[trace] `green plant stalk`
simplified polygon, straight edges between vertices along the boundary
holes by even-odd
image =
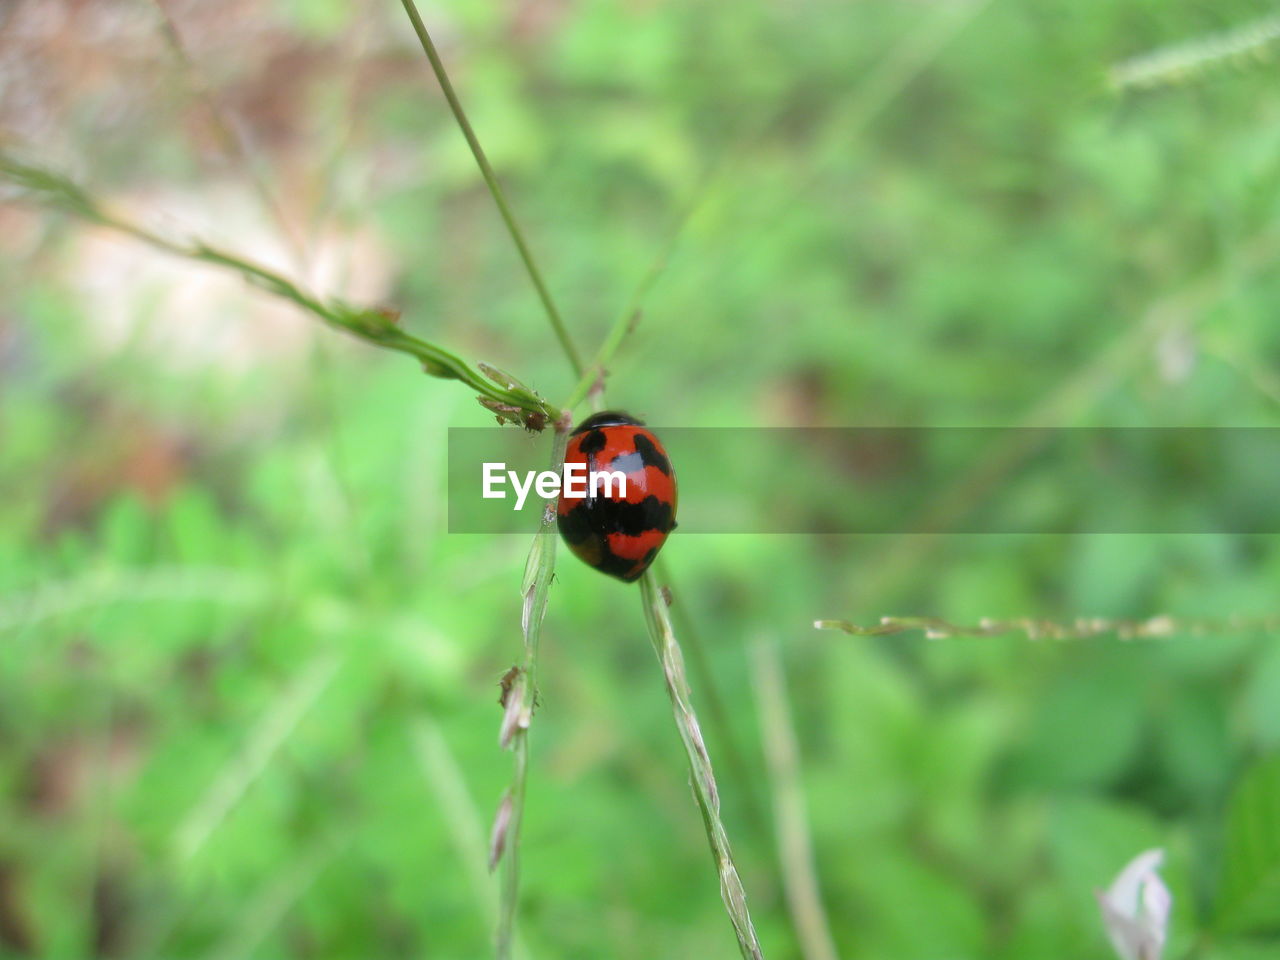
[[[485,840],[480,816],[467,785],[465,776],[438,723],[425,713],[416,721],[412,730],[416,753],[427,785],[437,800],[458,854],[462,869],[470,883],[485,924],[496,926],[498,911],[498,885],[485,867]],[[530,957],[528,949],[517,936],[514,943],[514,955],[519,958]]]
[[[668,604],[654,585],[655,571],[649,570],[641,581],[641,597],[652,642],[663,666],[677,724],[689,758],[694,790],[719,874],[722,898],[732,921],[744,958],[762,957],[748,910],[743,888],[735,866],[719,811],[718,789],[692,701],[681,650],[675,636]],[[678,230],[665,251],[657,258],[628,307],[619,318],[564,408],[567,412],[583,398],[590,397],[593,410],[602,410],[605,388],[605,364],[634,327],[644,295],[660,273],[679,234]],[[722,738],[736,767],[740,760],[729,725],[719,709],[719,697],[714,695],[714,677],[709,669],[702,670],[712,692],[712,719],[722,727]],[[748,808],[756,815],[754,795],[747,794]],[[665,564],[660,558],[658,565],[666,579]],[[700,648],[692,646],[700,659]]]
[[[205,960],[241,960],[256,954],[270,934],[277,928],[325,870],[354,840],[354,830],[341,835],[335,834],[317,841],[303,854],[295,857],[262,887],[250,902],[250,909],[227,926],[231,929],[222,942],[205,955]]]
[[[457,96],[445,68],[413,0],[401,0],[455,119],[462,131],[541,300],[560,343],[579,381],[564,408],[567,412],[595,389],[600,397],[607,364],[638,322],[643,299],[664,268],[670,252],[681,234],[686,218],[645,276],[627,308],[619,315],[588,369],[584,369],[498,181]],[[662,611],[656,613],[652,572],[642,582],[653,640],[666,674],[677,721],[690,758],[698,799],[721,880],[721,891],[745,957],[761,957],[760,950],[720,816],[714,776],[691,703],[682,660],[663,600],[657,599]],[[511,841],[502,893],[498,938],[498,958],[504,960],[509,954],[518,890],[518,839],[527,770],[527,724],[536,692],[536,647],[549,576],[535,579],[536,590],[531,596],[526,567],[526,668],[519,688],[523,697],[531,698],[514,735],[516,770],[512,788],[504,799],[496,825]],[[555,469],[563,457],[564,425],[557,423],[557,450],[552,462]],[[554,516],[548,511],[538,538],[545,537]],[[533,606],[535,630],[531,640],[528,630],[529,604]],[[535,542],[539,568],[551,551],[540,550]],[[492,844],[491,862],[502,854],[502,844]]]
[[[1280,616],[1243,617],[1235,616],[1223,619],[1178,618],[1167,615],[1158,615],[1142,619],[1117,619],[1098,617],[1081,617],[1067,623],[1031,618],[1002,619],[984,618],[978,624],[958,625],[934,616],[882,617],[879,623],[871,626],[860,626],[844,620],[823,619],[814,621],[815,629],[838,630],[857,636],[886,636],[921,630],[928,639],[963,637],[981,638],[1021,632],[1029,639],[1082,640],[1114,633],[1120,640],[1165,638],[1179,634],[1210,636],[1244,632],[1273,631],[1280,629]]]
[[[557,539],[555,501],[546,503],[527,561],[522,586],[522,631],[524,643],[523,663],[504,696],[505,711],[499,738],[501,746],[510,746],[513,752],[514,767],[512,783],[502,801],[494,827],[490,850],[490,869],[505,857],[500,888],[496,941],[497,960],[507,960],[511,957],[519,895],[520,838],[529,765],[528,731],[537,701],[537,665],[542,622],[546,611],[550,584],[554,574]],[[562,422],[555,431],[549,468],[557,472],[562,465],[568,434]]]
[[[1280,40],[1280,16],[1272,15],[1222,32],[1203,35],[1171,46],[1166,46],[1125,60],[1112,66],[1108,72],[1107,81],[1112,91],[1121,92],[1131,89],[1150,89],[1192,81],[1219,67],[1234,65],[1240,68],[1268,63],[1273,57],[1272,47]]]
[[[638,307],[629,306],[627,311],[619,315],[610,330],[600,348],[589,364],[563,406],[564,410],[571,410],[584,400],[590,392],[602,393],[607,373],[607,366],[621,344],[640,322],[640,312]]]
[[[722,771],[728,770],[745,813],[755,831],[761,835],[767,834],[770,828],[736,737],[723,698],[718,692],[714,670],[707,656],[702,638],[696,629],[687,602],[671,606],[673,623],[683,640],[683,650],[687,652],[692,674],[698,682],[700,694],[703,698],[714,739],[722,750]],[[653,565],[658,577],[670,587],[672,578],[664,557],[660,555]]]
[[[519,419],[532,429],[560,419],[560,411],[511,378],[495,374],[486,377],[453,353],[403,331],[393,310],[356,307],[337,299],[322,300],[265,266],[199,241],[178,242],[109,212],[98,200],[63,175],[18,161],[0,152],[0,177],[14,183],[33,200],[65,211],[91,223],[128,236],[171,255],[220,267],[236,273],[252,284],[293,303],[331,327],[369,343],[415,357],[429,376],[458,380],[477,392],[490,409],[507,410],[512,420]]]
[[[583,369],[581,359],[565,328],[563,321],[493,170],[457,96],[444,65],[413,0],[401,1],[454,117],[465,138],[510,235],[547,315],[549,321],[576,375],[582,377]]]
[[[223,109],[216,92],[205,79],[202,72],[194,61],[168,8],[169,0],[151,0],[160,18],[161,32],[167,44],[182,68],[195,96],[203,103],[224,151],[236,161],[251,184],[260,201],[275,221],[290,250],[293,268],[302,273],[306,273],[307,253],[303,239],[275,196],[244,134]]]
[[[720,816],[720,802],[712,765],[701,733],[684,667],[682,652],[673,629],[667,605],[652,571],[646,571],[640,583],[650,637],[662,668],[676,723],[689,763],[693,790],[702,818],[719,877],[722,899],[737,936],[741,955],[748,960],[764,960],[748,908],[745,892],[733,859],[727,834]]]
[[[641,597],[651,638],[664,669],[678,727],[688,755],[697,798],[720,877],[722,898],[733,922],[744,957],[752,958],[761,956],[745,900],[745,893],[733,862],[726,833],[719,815],[718,790],[692,702],[681,650],[676,640],[667,603],[653,586],[655,571],[649,570],[641,581]],[[583,399],[589,397],[593,411],[599,412],[603,406],[605,387],[605,365],[627,334],[631,332],[639,315],[639,306],[648,287],[658,276],[666,259],[665,251],[655,262],[625,313],[621,315],[564,409],[568,411]],[[715,694],[714,679],[697,644],[691,644],[696,663],[702,660],[703,674],[711,690],[712,721],[721,727],[722,741],[730,752],[731,765],[741,774],[744,770],[729,725],[720,708],[720,698]],[[752,817],[758,816],[754,795],[749,792],[745,798]],[[660,558],[657,565],[666,580],[665,563]],[[672,685],[672,676],[677,677],[677,685]]]
[[[564,410],[572,410],[590,393],[603,393],[609,363],[628,336],[632,334],[640,322],[644,303],[650,291],[664,272],[672,255],[697,210],[709,194],[708,188],[713,178],[709,176],[692,201],[677,219],[676,226],[640,281],[623,311],[617,316],[604,340],[579,380],[569,398],[563,405]]]
[[[752,649],[753,678],[761,736],[773,795],[778,852],[787,902],[804,960],[839,960],[821,896],[801,779],[801,760],[781,661],[775,642],[761,638]]]
[[[571,410],[590,394],[603,395],[605,380],[608,373],[607,367],[625,339],[634,331],[640,320],[643,301],[648,291],[656,281],[665,265],[666,257],[665,251],[649,270],[624,311],[616,318],[600,347],[563,406],[565,410]]]

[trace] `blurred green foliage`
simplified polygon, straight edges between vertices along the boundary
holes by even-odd
[[[481,957],[489,950],[491,891],[476,865],[510,766],[497,747],[497,679],[519,656],[519,585],[528,538],[445,535],[444,431],[490,417],[455,385],[290,317],[284,341],[264,328],[245,359],[206,328],[192,351],[165,340],[194,322],[158,285],[131,299],[126,337],[104,337],[101,320],[120,295],[83,279],[109,251],[120,289],[155,255],[26,211],[0,217],[0,671],[0,951],[15,955]],[[991,3],[497,4],[452,0],[423,9],[581,349],[589,356],[692,204],[695,208],[610,378],[610,401],[660,425],[1276,425],[1280,331],[1275,324],[1280,105],[1269,67],[1232,66],[1188,84],[1120,97],[1105,91],[1105,70],[1119,59],[1246,21],[1265,9],[1253,0]],[[1275,536],[675,537],[666,549],[677,606],[710,670],[690,661],[736,853],[768,956],[799,957],[785,907],[745,647],[763,637],[782,646],[821,888],[842,957],[913,959],[1108,957],[1094,895],[1140,849],[1165,846],[1175,901],[1170,957],[1258,958],[1275,951],[1278,789],[1272,760],[1229,797],[1244,771],[1280,749],[1280,647],[1273,636],[1224,635],[1145,643],[859,639],[811,629],[814,618],[1202,615],[1274,613],[1280,562]],[[499,364],[557,403],[574,384],[397,6],[242,0],[243,20],[170,5],[199,70],[248,130],[272,186],[306,229],[373,230],[406,328],[467,358]],[[533,957],[730,957],[734,950],[635,591],[561,558],[544,637],[525,840],[522,937]],[[57,31],[0,39],[8,64],[37,49],[45,66],[21,104],[6,79],[0,103],[12,146],[72,169],[101,193],[235,250],[258,242],[218,212],[228,182],[251,199],[247,174],[208,137],[204,109],[164,44],[152,4],[68,4]],[[18,115],[36,101],[45,126]]]

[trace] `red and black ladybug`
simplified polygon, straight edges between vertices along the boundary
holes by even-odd
[[[600,483],[587,484],[585,497],[570,497],[562,490],[558,505],[558,529],[571,550],[589,566],[629,583],[636,580],[646,571],[676,523],[677,488],[675,476],[662,444],[642,422],[616,410],[594,414],[575,427],[566,446],[565,464],[584,463],[587,476],[599,472],[619,472],[626,475],[625,498],[615,486],[609,488]]]

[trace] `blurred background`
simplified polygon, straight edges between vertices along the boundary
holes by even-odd
[[[512,767],[497,745],[498,679],[520,656],[520,583],[529,536],[446,535],[445,431],[492,421],[459,384],[425,378],[412,361],[344,338],[239,280],[25,203],[0,204],[0,955],[63,957],[486,957],[496,899],[484,863],[488,827]],[[661,426],[1276,426],[1279,412],[1280,99],[1265,37],[1240,56],[1194,69],[1207,39],[1273,13],[1259,1],[919,0],[681,3],[656,0],[441,0],[421,9],[582,351],[589,356],[662,259],[638,325],[613,362],[608,401]],[[1280,643],[1243,629],[1157,641],[865,638],[812,629],[816,617],[875,623],[882,615],[1073,618],[1276,614],[1280,556],[1275,536],[947,536],[927,536],[674,536],[663,552],[731,837],[768,957],[804,957],[789,915],[772,811],[789,778],[762,746],[793,734],[818,887],[840,957],[901,960],[1110,957],[1093,894],[1145,847],[1164,846],[1175,903],[1170,957],[1269,957],[1277,948],[1198,937],[1222,884],[1223,812],[1239,773],[1280,745]],[[170,237],[203,239],[263,261],[319,292],[399,308],[413,334],[509,370],[557,404],[575,383],[398,4],[309,0],[9,0],[0,4],[0,148],[72,176],[107,206]],[[523,859],[522,948],[533,958],[710,958],[735,953],[637,593],[561,554],[544,633]],[[1183,67],[1137,85],[1116,64],[1190,40]],[[1010,496],[997,476],[989,487],[958,476],[938,497]],[[857,497],[856,481],[828,463],[830,498]],[[757,461],[751,469],[776,476],[805,465]]]

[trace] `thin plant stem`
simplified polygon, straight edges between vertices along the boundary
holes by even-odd
[[[252,898],[249,910],[229,925],[230,931],[224,940],[206,955],[206,960],[242,960],[253,956],[290,911],[298,903],[328,865],[351,844],[354,835],[347,833],[323,838],[302,856],[293,859]]]
[[[848,145],[925,71],[960,33],[991,5],[992,0],[962,0],[958,3],[940,5],[887,50],[884,57],[871,68],[850,99],[836,111],[808,155],[814,168],[834,162],[847,163]]]
[[[645,589],[655,574],[651,569],[641,581],[641,596],[652,638],[666,673],[667,660],[663,656],[663,650],[671,650],[677,663],[680,682],[685,692],[679,701],[688,706],[687,718],[691,720],[697,749],[689,754],[696,786],[698,766],[693,758],[697,752],[706,760],[706,782],[710,788],[707,797],[715,802],[713,818],[708,818],[708,806],[695,785],[695,792],[720,873],[722,897],[733,921],[744,957],[760,956],[745,900],[745,895],[729,851],[728,840],[719,816],[718,793],[703,739],[694,714],[681,652],[670,619],[669,605],[658,590],[661,615],[672,644],[669,648],[657,638],[663,635],[660,628],[656,631],[650,588]],[[690,628],[685,631],[696,666],[704,679],[713,722],[720,730],[720,738],[728,753],[730,765],[737,776],[749,814],[755,822],[763,823],[743,760],[739,752],[710,668],[695,634]],[[600,375],[589,373],[579,384],[596,412],[603,408],[605,388],[603,363],[599,360],[610,344],[606,341],[592,366]],[[682,713],[668,675],[668,689],[672,696],[677,722],[687,749],[689,742],[682,724]],[[657,566],[664,580],[669,579],[663,560],[659,559]],[[650,271],[650,277],[655,279],[660,270],[663,256]],[[678,614],[686,628],[691,627],[689,617]],[[643,289],[636,294],[637,303],[643,295]],[[565,405],[566,412],[576,400]],[[629,326],[623,326],[624,334],[629,331]]]
[[[326,652],[317,655],[299,672],[250,729],[238,753],[227,760],[200,799],[183,820],[175,832],[172,840],[176,861],[185,865],[199,853],[256,781],[264,774],[289,739],[295,735],[306,715],[321,698],[340,672],[343,662],[338,655]]]
[[[641,581],[641,597],[652,639],[667,676],[678,726],[689,756],[697,799],[720,875],[722,896],[734,925],[744,957],[761,957],[747,907],[744,892],[730,853],[727,835],[720,820],[718,792],[703,738],[694,713],[682,656],[670,618],[670,604],[657,590],[660,620],[655,620],[652,580],[656,574],[651,569]],[[750,817],[759,823],[763,823],[748,776],[715,684],[714,677],[694,632],[688,628],[685,632],[696,665],[705,682],[713,723],[721,730],[721,737],[742,790]],[[603,407],[605,388],[604,363],[635,324],[615,324],[613,332],[597,354],[591,369],[574,391],[590,398],[592,408],[598,413]],[[656,279],[666,258],[663,253],[648,272],[647,284]],[[668,669],[668,662],[674,663],[682,693],[678,696],[671,684],[672,671]],[[643,283],[633,299],[633,316],[638,317],[638,305],[648,286]],[[660,558],[657,564],[663,580],[669,579],[664,562]],[[564,409],[568,411],[579,401],[570,399]],[[692,627],[689,618],[682,617],[685,627]],[[706,793],[699,792],[699,782],[707,787]],[[670,636],[670,645],[660,638]],[[706,771],[700,781],[699,770]]]
[[[850,103],[841,109],[831,121],[820,150],[814,151],[825,160],[836,154],[844,157],[843,148],[932,62],[952,38],[988,6],[991,0],[966,0],[901,40],[876,67]],[[705,176],[678,218],[670,239],[646,273],[627,307],[619,314],[601,346],[563,406],[566,410],[575,407],[605,378],[607,364],[638,323],[644,298],[665,268],[670,255],[693,219],[717,190],[727,183],[729,170],[736,158],[749,154],[749,148],[759,144],[788,114],[781,108],[738,139],[735,149],[726,150]]]
[[[337,299],[322,299],[267,267],[235,254],[198,241],[177,242],[108,211],[97,199],[63,175],[38,166],[22,163],[0,152],[0,177],[16,185],[33,200],[64,210],[88,222],[122,234],[174,256],[206,263],[238,274],[248,282],[276,296],[291,301],[327,325],[372,344],[414,356],[429,376],[459,380],[480,394],[480,402],[502,419],[538,429],[559,419],[561,413],[515,379],[483,364],[478,372],[454,354],[402,330],[397,312],[381,308],[357,307]]]
[[[826,139],[841,148],[919,75],[956,33],[987,6],[990,0],[967,0],[963,4],[945,13],[918,33],[911,33],[879,63],[850,105],[843,108],[829,125],[839,131],[837,137],[828,132]],[[604,381],[608,364],[622,343],[638,324],[644,299],[665,268],[671,253],[698,211],[705,206],[717,188],[725,183],[728,169],[734,159],[749,152],[746,148],[758,144],[786,116],[785,111],[778,111],[740,138],[736,149],[726,151],[707,173],[680,215],[670,238],[644,276],[627,307],[618,315],[601,345],[563,406],[571,410]],[[833,148],[825,147],[822,154],[830,155]]]
[[[449,828],[449,832],[486,923],[495,925],[499,907],[497,886],[484,868],[485,842],[479,814],[460,767],[439,724],[429,717],[423,716],[414,725],[413,734],[417,755],[423,770],[425,780],[436,797]],[[529,957],[528,949],[516,937],[514,951],[517,957]]]
[[[151,0],[160,17],[161,31],[169,47],[182,66],[196,97],[204,104],[225,152],[236,160],[256,192],[260,201],[276,222],[289,249],[295,270],[305,271],[308,259],[303,239],[270,188],[243,130],[224,109],[216,93],[194,61],[167,6],[170,0]]]
[[[707,657],[704,644],[685,603],[676,603],[671,606],[672,618],[680,636],[684,638],[683,648],[688,654],[688,659],[698,683],[698,688],[705,701],[714,739],[723,747],[725,761],[734,781],[735,791],[739,796],[754,829],[763,835],[769,828],[746,764],[744,754],[739,748],[723,697],[719,693],[714,671]],[[663,557],[659,556],[655,564],[659,579],[671,584],[671,575]]]
[[[1234,65],[1241,68],[1263,64],[1271,59],[1271,49],[1280,39],[1280,16],[1272,15],[1225,31],[1206,35],[1144,53],[1113,65],[1108,72],[1108,83],[1113,91],[1119,92],[1131,89],[1147,89],[1187,82],[1225,65]]]
[[[627,310],[618,316],[597,353],[590,362],[585,373],[581,376],[573,391],[564,404],[564,409],[571,410],[584,400],[589,394],[602,395],[604,383],[608,373],[607,365],[622,343],[635,329],[640,322],[641,314],[639,308],[629,305]]]
[[[544,508],[541,523],[530,550],[522,583],[522,631],[524,643],[524,663],[504,677],[503,698],[504,713],[499,735],[500,746],[513,750],[514,768],[512,782],[500,804],[491,835],[489,865],[491,870],[504,860],[500,886],[496,938],[496,953],[498,960],[510,959],[515,933],[515,922],[519,897],[520,839],[529,767],[528,731],[537,702],[537,665],[542,622],[546,611],[550,584],[554,574],[557,537],[555,501],[549,501]],[[558,471],[563,460],[567,437],[567,424],[559,423],[555,432],[549,470]]]
[[[583,376],[583,366],[579,355],[567,332],[564,323],[494,172],[458,98],[442,61],[413,0],[402,0],[403,5],[454,117],[469,146],[491,195],[509,232],[563,350],[577,376]]]
[[[161,32],[168,46],[182,68],[185,77],[197,99],[203,104],[226,156],[236,164],[252,187],[263,207],[273,219],[290,254],[292,268],[298,276],[309,279],[313,277],[311,258],[302,233],[273,191],[244,126],[232,112],[225,109],[217,92],[193,57],[169,8],[170,0],[151,0],[159,15]],[[343,460],[341,443],[336,442],[327,448],[335,477],[342,491],[345,509],[354,529],[358,524],[359,504],[352,492],[349,467]],[[319,366],[325,390],[320,406],[330,432],[337,434],[337,424],[331,387],[332,379],[326,342],[316,341],[311,355]],[[351,555],[368,573],[368,552],[358,548]],[[360,544],[359,538],[353,537],[353,543]]]
[[[680,218],[668,241],[650,266],[624,311],[620,314],[594,357],[590,366],[563,407],[567,415],[583,398],[589,398],[592,409],[597,412],[603,409],[608,364],[622,343],[637,325],[644,299],[665,268],[672,253],[697,209],[710,194],[709,186],[718,168],[706,180]],[[722,699],[717,692],[714,673],[710,668],[689,617],[677,610],[697,670],[702,676],[711,711],[712,722],[718,729],[750,817],[763,830],[764,821],[741,754],[737,747]],[[726,887],[724,870],[721,871],[721,890],[739,936],[740,947],[743,943],[741,919],[750,935],[750,944],[755,943],[740,881],[730,858],[732,882]],[[644,591],[644,583],[655,575],[651,570],[642,582],[642,604],[652,627],[650,599]],[[664,560],[660,558],[656,566],[663,580],[670,579]],[[723,849],[728,855],[728,842],[721,825],[718,832],[724,843]],[[730,900],[741,904],[741,917],[736,917]],[[661,602],[663,616],[669,618],[669,605],[664,598]],[[708,824],[708,835],[716,851],[716,841],[712,827]],[[705,757],[706,751],[698,729],[697,740]],[[712,795],[717,797],[714,778],[710,777]],[[718,800],[714,818],[719,822]],[[686,696],[683,701],[691,705],[691,699]],[[699,797],[700,809],[706,810]],[[680,674],[684,679],[682,659]],[[674,648],[678,656],[680,651],[677,644]],[[669,630],[674,642],[674,630]]]
[[[608,374],[608,365],[626,338],[634,332],[640,321],[644,298],[656,281],[665,267],[667,258],[674,244],[674,237],[647,272],[624,311],[618,315],[597,352],[580,378],[569,398],[565,401],[564,409],[571,410],[590,394],[603,395],[605,381]]]
[[[590,394],[603,395],[608,365],[626,338],[634,332],[640,321],[645,300],[652,288],[665,270],[672,255],[697,209],[709,194],[709,187],[717,170],[713,170],[696,192],[693,200],[678,217],[675,227],[644,275],[621,313],[617,316],[605,338],[563,406],[565,410],[571,410]]]
[[[928,640],[961,637],[984,638],[1022,632],[1030,640],[1080,640],[1115,634],[1120,640],[1165,638],[1179,634],[1214,636],[1236,633],[1269,632],[1280,631],[1280,616],[1206,618],[1180,618],[1164,614],[1141,619],[1116,619],[1101,617],[1081,617],[1066,623],[1030,618],[1003,619],[983,618],[977,624],[959,625],[934,616],[882,617],[879,623],[871,626],[860,626],[844,620],[821,619],[813,622],[816,629],[837,630],[856,636],[888,636],[914,631],[923,632]]]
[[[674,632],[668,602],[654,586],[654,571],[647,571],[641,581],[641,595],[652,640],[664,669],[678,727],[690,761],[694,790],[720,877],[721,895],[732,920],[744,958],[762,957],[746,903],[745,893],[733,862],[726,831],[720,818],[718,792],[710,761],[693,708],[681,651]],[[665,249],[654,262],[632,301],[600,348],[587,374],[581,379],[571,399],[565,405],[566,413],[584,397],[589,397],[595,412],[603,408],[605,388],[605,364],[629,332],[633,331],[644,295],[660,274],[689,217],[685,216]],[[744,790],[749,811],[754,819],[761,819],[745,770],[714,684],[714,677],[691,630],[691,648],[709,690],[713,721],[721,728],[721,737]],[[667,579],[664,562],[659,560],[663,578]]]
[[[800,756],[781,661],[774,643],[761,639],[753,648],[753,677],[761,731],[773,794],[778,851],[787,902],[805,960],[839,960],[823,903],[814,862],[813,846],[800,778]]]
[[[318,654],[297,674],[248,731],[239,751],[224,764],[203,795],[174,832],[170,842],[175,865],[186,866],[204,849],[248,791],[266,772],[338,675],[343,665],[342,656],[327,652]],[[141,957],[166,958],[165,946],[196,905],[196,901],[188,897],[157,910],[133,955]],[[247,925],[258,923],[259,912],[254,911],[255,919],[246,918],[231,938],[235,943],[248,934]],[[289,870],[287,876],[297,879],[307,876],[308,871]],[[326,861],[326,857],[315,864],[317,871]]]
[[[700,811],[719,878],[722,899],[735,931],[742,956],[748,960],[764,960],[748,908],[745,892],[734,862],[727,834],[720,815],[720,802],[712,764],[705,745],[693,704],[680,647],[674,632],[667,604],[651,569],[642,576],[640,583],[650,637],[662,668],[676,723],[689,763],[693,791]]]
[[[505,712],[499,741],[512,747],[515,759],[513,781],[499,808],[490,843],[490,868],[506,857],[500,892],[497,946],[499,960],[510,957],[519,887],[519,843],[528,770],[528,730],[537,696],[537,650],[554,563],[555,539],[549,528],[555,519],[553,507],[547,509],[525,568],[523,620],[525,659],[504,695]],[[666,606],[648,572],[641,585],[654,647],[662,664],[677,723],[689,759],[694,788],[720,878],[721,892],[744,958],[762,957],[720,814],[718,793],[710,761],[693,708],[683,661]],[[645,276],[629,304],[597,352],[590,371],[585,370],[521,230],[452,85],[442,61],[413,1],[401,0],[453,115],[469,146],[569,362],[580,379],[571,406],[582,400],[603,378],[606,365],[638,321],[640,304],[661,272],[688,218],[683,218],[675,234]],[[567,433],[557,410],[543,406],[558,424],[552,459],[553,469],[562,460]],[[316,300],[305,300],[295,287],[281,292],[331,323]],[[224,257],[224,265],[245,269],[246,264]],[[249,274],[269,283],[260,269]],[[509,391],[523,387],[517,382],[509,382]],[[147,235],[135,232],[139,239],[151,241]],[[490,378],[503,382],[486,368]]]
[[[157,565],[144,568],[106,568],[67,580],[46,580],[29,590],[0,597],[0,632],[28,630],[44,621],[71,615],[96,607],[149,602],[182,603],[189,602],[223,604],[230,606],[251,606],[271,596],[267,583],[229,567],[199,566],[163,566]]]

